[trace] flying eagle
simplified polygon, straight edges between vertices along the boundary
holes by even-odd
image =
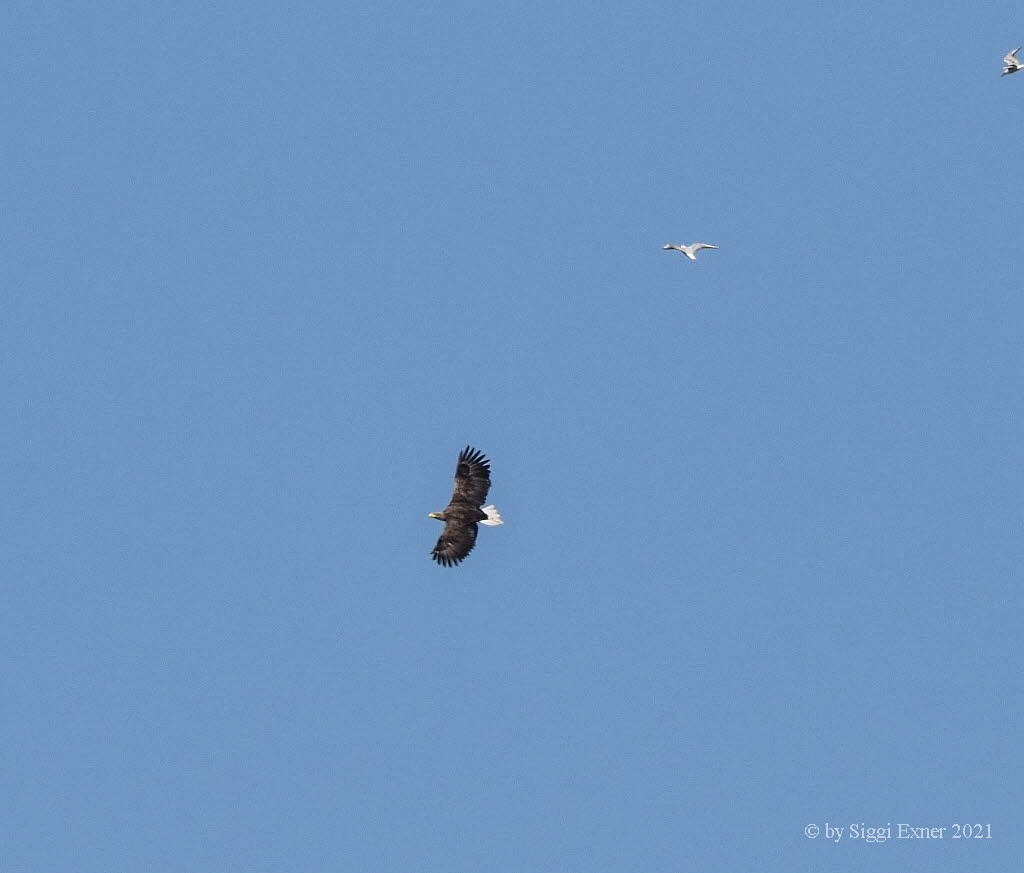
[[[503,520],[494,505],[482,506],[487,496],[490,485],[489,462],[481,452],[468,446],[459,454],[455,476],[455,487],[450,503],[443,512],[431,512],[428,517],[444,521],[445,527],[432,552],[433,559],[439,564],[445,566],[456,566],[471,552],[475,544],[479,523],[491,526],[501,525]]]

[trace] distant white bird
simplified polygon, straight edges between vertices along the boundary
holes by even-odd
[[[696,261],[695,253],[702,249],[717,249],[717,246],[704,243],[694,243],[689,245],[679,244],[667,244],[663,246],[663,250],[675,250],[682,253],[691,260]]]
[[[1003,62],[1005,66],[1001,75],[1005,75],[1014,73],[1020,70],[1024,65],[1016,56],[1022,47],[1018,47],[1004,57]]]

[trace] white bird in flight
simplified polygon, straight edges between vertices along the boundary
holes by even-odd
[[[696,261],[695,253],[702,249],[717,249],[718,247],[714,245],[699,242],[688,245],[680,244],[667,244],[663,246],[663,250],[674,250],[682,253],[691,260]]]
[[[1016,56],[1022,47],[1018,47],[1004,57],[1003,62],[1005,66],[1001,75],[1005,75],[1014,73],[1020,70],[1024,65]]]

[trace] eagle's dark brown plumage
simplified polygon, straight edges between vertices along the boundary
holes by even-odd
[[[449,504],[443,512],[430,513],[430,517],[445,521],[445,527],[432,552],[433,559],[442,566],[456,566],[472,551],[475,544],[479,524],[498,525],[504,523],[494,506],[482,507],[490,488],[489,460],[480,452],[468,446],[459,454],[455,476],[455,488]]]

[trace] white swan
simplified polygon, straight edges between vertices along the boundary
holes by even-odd
[[[1003,62],[1005,66],[1001,75],[1005,75],[1014,73],[1020,70],[1024,65],[1016,56],[1022,47],[1018,47],[1004,57]]]
[[[662,247],[666,250],[675,250],[682,253],[691,260],[696,261],[695,253],[702,249],[717,249],[718,247],[714,245],[703,243],[694,243],[689,245],[679,244],[667,244]]]

